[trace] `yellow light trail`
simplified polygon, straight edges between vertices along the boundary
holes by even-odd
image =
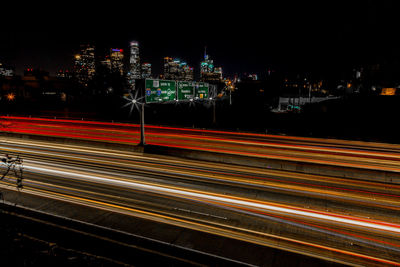
[[[317,249],[321,249],[344,255],[395,266],[400,266],[400,263],[389,260],[371,256],[312,243],[295,239],[285,237],[252,230],[238,227],[219,224],[214,223],[213,227],[208,221],[203,223],[192,221],[141,210],[91,199],[38,189],[24,189],[24,193],[30,194],[80,205],[98,208],[104,210],[137,217],[186,228],[244,241],[297,253],[343,264],[357,266],[361,266],[357,263],[353,263],[348,259],[325,256],[315,251],[306,250],[302,247],[296,249],[295,244]],[[257,237],[258,236],[268,237],[280,240],[273,242]],[[9,190],[17,190],[8,182],[5,188]],[[293,243],[293,245],[284,245],[282,241]],[[0,182],[0,187],[3,187],[4,182]],[[226,229],[228,226],[231,230]]]
[[[254,200],[250,200],[238,197],[228,196],[212,193],[188,189],[184,190],[176,187],[168,186],[161,186],[156,184],[141,182],[136,182],[119,179],[114,179],[70,171],[65,171],[54,169],[31,166],[24,166],[28,170],[40,173],[72,178],[72,179],[85,180],[89,180],[98,183],[114,185],[147,191],[171,195],[179,195],[185,197],[200,199],[219,201],[225,203],[227,203],[270,211],[281,212],[289,214],[303,216],[316,219],[328,220],[333,222],[347,224],[374,229],[378,230],[387,231],[400,234],[400,225],[396,224],[357,218],[349,216],[339,215],[326,212],[317,212],[300,208],[263,202]]]
[[[211,178],[219,180],[222,182],[234,182],[245,183],[251,185],[269,186],[283,188],[301,192],[323,194],[327,197],[345,197],[360,201],[366,201],[371,200],[371,192],[365,192],[365,197],[359,190],[355,193],[350,191],[344,191],[337,192],[328,188],[318,189],[303,185],[287,184],[280,182],[274,182],[265,180],[245,178],[237,178],[230,176],[222,175],[211,172],[202,173],[197,170],[192,169],[179,171],[177,168],[173,168],[173,174],[192,174],[199,178],[203,178],[207,179]],[[168,160],[163,158],[147,157],[129,154],[120,152],[118,153],[101,151],[101,153],[112,156],[117,156],[129,159],[151,160],[159,163],[148,163],[141,162],[140,170],[146,170],[150,172],[158,171],[167,172],[171,171],[171,167],[160,167],[160,163],[185,164],[183,160]],[[323,180],[332,182],[337,181],[336,184],[342,184],[344,183],[351,184],[351,181],[344,179],[316,176],[304,174],[269,170],[263,170],[235,167],[231,166],[230,169],[234,169],[255,172],[255,174],[285,176],[300,179],[310,179],[314,181]],[[399,202],[398,198],[389,198],[384,195],[375,194],[373,198],[375,205],[379,206],[382,205],[392,205],[391,209],[399,210]],[[62,154],[61,158],[68,159],[73,159],[100,164],[107,164],[110,162],[103,160],[90,158],[83,156],[70,156]],[[358,187],[365,184],[372,189],[377,187],[376,183],[357,181],[356,184]],[[48,155],[54,157],[58,155],[46,152],[26,150],[30,153],[38,155]],[[79,148],[73,148],[67,147],[73,151],[92,153],[96,150],[91,150]],[[115,164],[121,168],[126,167],[132,167],[132,163],[116,162]],[[202,167],[204,164],[189,162],[185,163]],[[391,190],[399,189],[399,186],[391,185]],[[53,148],[60,148],[55,146],[43,146],[38,147]],[[219,165],[207,163],[210,166],[219,166]],[[383,202],[380,205],[378,202]],[[144,164],[150,165],[145,166]]]

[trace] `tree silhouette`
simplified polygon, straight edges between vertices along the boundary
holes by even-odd
[[[6,170],[0,178],[0,180],[2,180],[11,172],[13,172],[16,178],[16,184],[18,189],[22,189],[23,187],[22,181],[23,179],[23,161],[20,157],[18,154],[18,156],[14,158],[7,154],[6,154],[4,158],[1,159],[1,161],[5,166],[6,164]]]

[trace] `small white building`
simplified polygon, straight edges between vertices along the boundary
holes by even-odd
[[[316,103],[328,100],[341,98],[340,97],[332,96],[328,96],[326,97],[279,97],[279,103],[277,108],[272,110],[274,112],[278,112],[276,113],[296,110],[301,110],[302,106],[309,103]]]

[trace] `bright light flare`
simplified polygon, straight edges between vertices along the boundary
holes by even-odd
[[[140,109],[139,106],[144,104],[144,103],[140,101],[143,100],[144,97],[138,97],[138,90],[136,90],[134,95],[131,93],[130,92],[128,97],[126,96],[122,97],[129,102],[125,104],[122,108],[129,106],[130,106],[130,110],[129,115],[130,117],[134,108],[136,108],[140,113]]]
[[[12,101],[15,100],[15,94],[14,93],[10,93],[6,95],[6,97],[8,101]]]

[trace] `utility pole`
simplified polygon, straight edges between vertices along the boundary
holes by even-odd
[[[301,91],[301,87],[299,87],[298,101],[298,107],[300,107]]]
[[[144,103],[141,104],[140,121],[140,146],[144,146],[145,144],[145,137],[144,120]]]
[[[213,104],[213,124],[216,125],[216,101],[214,100],[212,100]]]

